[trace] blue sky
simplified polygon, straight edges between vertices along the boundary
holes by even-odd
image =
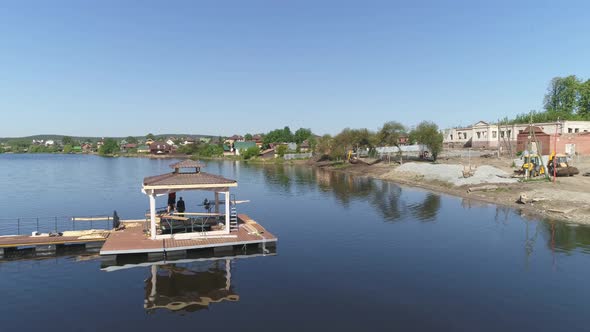
[[[264,132],[284,126],[310,128],[318,134],[338,132],[345,127],[377,129],[386,121],[397,120],[409,126],[431,119],[443,127],[468,124],[481,120],[491,121],[542,107],[542,99],[551,77],[574,74],[585,79],[590,78],[590,45],[588,37],[588,19],[590,3],[570,1],[566,2],[468,1],[222,1],[55,1],[0,1],[0,137],[53,133],[71,135],[111,136],[144,135],[149,132],[224,135]]]

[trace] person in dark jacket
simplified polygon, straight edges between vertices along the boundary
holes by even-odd
[[[183,216],[185,211],[185,202],[184,202],[182,197],[180,197],[178,203],[177,201],[176,207],[177,211],[180,216]]]
[[[176,202],[176,193],[174,192],[172,192],[168,194],[168,203],[167,212],[170,213],[174,211]]]

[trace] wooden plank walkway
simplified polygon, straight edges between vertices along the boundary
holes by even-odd
[[[221,238],[207,237],[192,239],[165,239],[151,240],[144,234],[142,226],[127,227],[123,230],[112,232],[100,251],[101,255],[137,254],[140,253],[160,253],[196,249],[235,246],[249,244],[272,243],[276,242],[277,238],[261,226],[246,215],[239,215],[238,217],[240,222],[238,231],[230,232],[230,236]]]
[[[99,236],[89,238],[85,236],[57,236],[53,237],[45,236],[28,236],[24,235],[20,236],[4,236],[0,237],[0,248],[9,248],[35,246],[55,245],[72,244],[81,244],[93,242],[105,242],[110,233],[106,231]]]

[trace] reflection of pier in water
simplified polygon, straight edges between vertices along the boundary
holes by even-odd
[[[152,311],[158,309],[167,309],[173,311],[179,311],[192,312],[208,308],[210,304],[225,301],[235,302],[239,300],[239,295],[237,295],[231,284],[231,260],[227,258],[223,260],[207,261],[201,261],[185,264],[152,265],[150,270],[152,275],[145,280],[145,301],[144,306],[147,311]]]
[[[144,307],[149,313],[159,309],[165,309],[176,312],[193,312],[207,308],[212,304],[226,301],[233,302],[239,301],[240,297],[236,292],[232,283],[232,265],[238,260],[257,257],[276,256],[276,251],[266,253],[247,253],[235,255],[215,257],[213,256],[153,262],[142,260],[124,263],[120,265],[102,265],[102,271],[110,272],[138,268],[148,268],[149,274],[144,281],[145,285]]]

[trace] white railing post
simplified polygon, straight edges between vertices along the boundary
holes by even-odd
[[[150,207],[150,225],[151,239],[154,240],[156,239],[156,199],[155,201],[156,196],[154,192],[152,191],[153,192],[149,195]]]
[[[225,194],[225,228],[226,234],[230,234],[230,203],[231,205],[230,198],[230,193],[231,192],[227,191],[223,194]]]

